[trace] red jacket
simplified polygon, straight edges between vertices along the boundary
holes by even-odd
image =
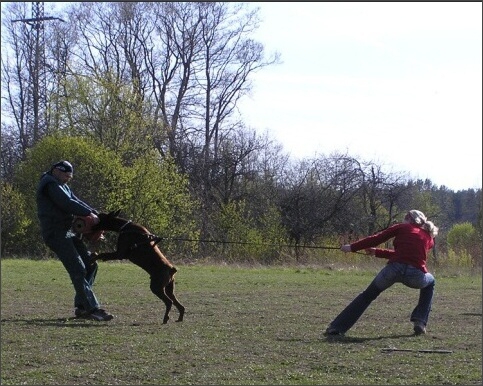
[[[394,249],[390,249],[376,248],[375,256],[388,259],[391,262],[396,262],[408,264],[420,269],[424,272],[428,272],[426,264],[428,252],[434,245],[434,240],[429,233],[415,224],[405,223],[400,223],[392,226],[380,232],[357,241],[351,244],[351,249],[353,252],[377,246],[394,237],[393,243]]]

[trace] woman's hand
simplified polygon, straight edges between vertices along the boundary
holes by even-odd
[[[352,252],[351,247],[351,245],[350,244],[346,244],[341,246],[340,250],[346,253],[348,252]]]

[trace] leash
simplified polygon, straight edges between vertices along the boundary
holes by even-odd
[[[277,247],[298,248],[315,249],[336,250],[340,250],[340,247],[325,246],[307,245],[296,245],[284,244],[262,243],[245,242],[237,241],[224,241],[216,240],[198,239],[180,238],[162,237],[152,234],[148,234],[132,231],[130,232],[122,232],[125,233],[136,233],[147,236],[147,240],[141,243],[135,243],[131,246],[129,250],[131,251],[135,249],[144,245],[149,244],[153,247],[159,243],[164,240],[171,241],[193,242],[206,243],[230,244],[245,245],[251,245],[268,246]],[[366,255],[365,253],[357,251],[351,253]],[[149,243],[154,242],[154,245]]]
[[[271,243],[256,243],[252,242],[232,241],[226,241],[203,239],[176,238],[172,237],[159,238],[162,240],[178,241],[189,242],[212,243],[227,244],[250,245],[270,246],[277,247],[300,248],[315,249],[338,250],[341,248],[339,247],[328,246],[306,245],[275,244]],[[358,251],[353,253],[359,253]]]
[[[156,246],[159,243],[164,240],[169,241],[191,242],[206,243],[228,244],[245,245],[251,245],[292,248],[311,249],[340,250],[340,247],[332,246],[308,245],[275,244],[271,243],[260,243],[237,241],[226,241],[206,239],[196,239],[176,237],[162,237],[152,234],[141,233],[136,231],[123,231],[127,226],[132,223],[132,220],[127,220],[125,224],[119,229],[119,233],[136,233],[147,236],[147,240],[141,243],[136,243],[131,246],[130,251],[143,245],[152,243],[153,241],[152,247]],[[352,252],[359,254],[366,254],[362,252]]]

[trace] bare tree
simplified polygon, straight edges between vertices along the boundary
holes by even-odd
[[[157,28],[164,55],[145,55],[150,61],[148,68],[152,71],[155,87],[156,108],[162,118],[168,141],[170,154],[175,158],[181,169],[192,175],[192,181],[197,181],[195,189],[201,194],[205,208],[212,208],[214,194],[213,189],[220,191],[227,188],[227,180],[220,180],[218,176],[224,174],[228,152],[231,158],[234,152],[226,150],[233,145],[233,137],[230,133],[245,130],[236,114],[237,101],[251,89],[250,75],[266,66],[277,63],[279,59],[278,53],[268,59],[264,58],[263,46],[249,38],[258,25],[257,8],[249,9],[246,3],[191,2],[193,3],[164,3],[159,6],[157,16]],[[190,170],[194,158],[197,166]]]
[[[364,177],[360,192],[361,198],[358,202],[362,205],[359,218],[353,222],[354,225],[353,229],[358,233],[371,234],[375,232],[386,228],[394,223],[405,209],[398,206],[408,189],[405,184],[406,176],[401,173],[393,173],[385,172],[382,165],[379,165],[373,162],[366,162],[361,166],[364,173]]]
[[[31,69],[29,67],[32,61],[32,55],[34,43],[34,36],[30,27],[24,23],[14,23],[13,20],[26,19],[28,14],[27,3],[8,3],[2,11],[2,96],[2,131],[6,129],[18,142],[18,153],[15,158],[24,159],[26,151],[34,142],[34,126],[30,119],[33,102],[33,95],[30,86]]]
[[[335,153],[327,157],[321,156],[312,160],[303,160],[296,164],[290,173],[286,177],[286,185],[280,204],[284,225],[288,232],[291,242],[298,246],[304,243],[314,242],[318,236],[334,232],[344,212],[352,200],[359,192],[363,179],[363,173],[358,161],[344,154]]]
[[[17,163],[25,159],[26,151],[44,136],[54,129],[50,120],[50,113],[54,110],[49,96],[58,82],[54,81],[55,74],[52,70],[56,65],[56,59],[49,55],[50,51],[51,33],[61,19],[57,17],[44,15],[43,3],[7,3],[2,9],[2,63],[1,67],[2,91],[2,152],[9,152],[1,156],[4,161],[14,163],[3,167],[10,169]]]

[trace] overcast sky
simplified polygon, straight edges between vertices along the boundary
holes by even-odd
[[[390,171],[407,172],[414,178],[429,179],[436,185],[443,185],[454,190],[482,187],[482,2],[412,2],[360,3],[356,2],[274,3],[252,3],[259,8],[263,21],[255,37],[264,45],[267,53],[277,51],[281,53],[283,64],[266,68],[255,75],[252,95],[241,103],[241,112],[250,126],[260,131],[267,131],[295,158],[343,152],[362,160],[378,162]]]

